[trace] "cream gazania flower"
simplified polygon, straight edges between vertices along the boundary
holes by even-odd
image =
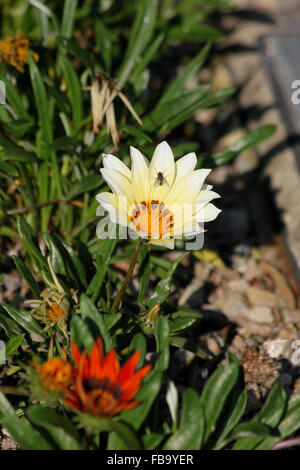
[[[103,156],[103,167],[100,171],[103,177],[111,188],[112,192],[104,192],[97,195],[96,199],[108,213],[108,217],[103,222],[110,221],[129,228],[129,231],[134,231],[135,238],[140,237],[152,243],[174,248],[174,238],[189,238],[204,232],[203,224],[215,219],[220,211],[210,201],[221,196],[211,190],[212,186],[203,184],[211,169],[201,169],[195,170],[197,159],[195,153],[189,153],[175,162],[172,150],[165,141],[157,145],[150,163],[144,155],[134,147],[129,148],[132,162],[131,171],[122,161],[110,154]]]

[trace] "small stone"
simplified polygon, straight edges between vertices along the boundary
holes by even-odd
[[[232,346],[238,350],[242,349],[244,346],[244,340],[240,335],[236,335],[233,340],[232,342]]]
[[[288,323],[280,330],[279,334],[280,338],[294,340],[298,339],[298,332],[296,328],[292,323]]]
[[[257,306],[276,307],[277,303],[277,299],[275,295],[271,292],[255,287],[249,286],[247,289],[246,294],[249,301],[253,306]]]
[[[248,310],[247,316],[248,320],[258,323],[271,323],[275,320],[272,313],[272,309],[270,307],[258,306]]]
[[[228,281],[227,287],[228,285],[229,289],[240,294],[244,294],[247,288],[248,288],[248,284],[244,279],[240,279],[238,280],[233,280],[229,282]]]
[[[210,351],[216,356],[217,356],[221,353],[221,349],[218,343],[215,338],[211,337],[208,337],[207,340],[207,346]]]
[[[277,359],[281,356],[285,356],[286,357],[287,352],[290,347],[290,341],[286,339],[276,338],[278,339],[266,341],[262,344],[267,353],[271,358]]]

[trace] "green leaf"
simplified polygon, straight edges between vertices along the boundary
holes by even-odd
[[[137,365],[137,369],[143,365],[145,359],[145,355],[147,351],[147,343],[145,338],[143,334],[141,333],[137,333],[133,338],[130,343],[129,348],[129,353],[131,352],[140,351],[141,355],[139,361]]]
[[[176,127],[183,123],[188,119],[192,117],[198,110],[205,109],[209,107],[217,105],[221,103],[234,93],[236,91],[233,89],[226,89],[222,90],[217,90],[208,94],[208,95],[201,97],[188,107],[184,109],[167,123],[163,126],[160,132],[161,133],[171,130]]]
[[[242,423],[237,426],[228,440],[226,441],[227,443],[238,438],[243,437],[258,436],[263,438],[278,434],[278,431],[274,430],[268,426],[264,424],[252,421],[250,422]]]
[[[191,389],[186,389],[183,395],[183,401],[182,414],[179,428],[167,441],[163,447],[163,450],[200,450],[203,438],[205,426],[204,415],[199,397],[195,391]]]
[[[161,279],[157,285],[154,292],[146,303],[146,305],[150,308],[157,304],[160,305],[166,301],[170,294],[172,283],[172,279],[177,267],[183,258],[185,256],[189,253],[187,252],[179,256],[176,260],[171,266],[168,270],[165,278]]]
[[[31,272],[24,262],[23,263],[22,259],[14,255],[13,254],[13,259],[16,266],[18,270],[24,278],[28,284],[32,291],[34,295],[37,300],[40,296],[40,293],[38,285]]]
[[[44,272],[49,273],[48,265],[40,251],[37,240],[35,237],[33,232],[31,228],[23,218],[18,217],[17,221],[17,225],[20,236],[28,252],[35,262],[39,270]]]
[[[247,390],[245,386],[243,369],[237,358],[231,352],[228,356],[229,358],[229,362],[237,365],[239,369],[239,376],[233,388],[229,394],[216,424],[216,428],[214,432],[209,438],[207,446],[209,448],[220,449],[225,446],[222,442],[231,431],[238,423],[242,416],[245,410],[247,402]]]
[[[77,9],[78,0],[65,0],[64,2],[64,6],[62,19],[61,28],[61,36],[68,38],[71,38],[73,32],[76,9]]]
[[[33,318],[31,314],[24,310],[19,309],[11,305],[3,304],[2,306],[13,320],[24,329],[29,333],[33,333],[40,336],[46,338],[45,334],[37,321]]]
[[[0,172],[2,172],[8,175],[8,176],[17,177],[19,173],[18,173],[17,169],[13,166],[9,164],[2,162],[0,162]]]
[[[80,300],[80,307],[81,315],[85,318],[90,318],[98,328],[104,342],[106,353],[113,347],[113,342],[109,334],[105,323],[102,315],[97,309],[93,303],[87,295],[81,293]]]
[[[172,334],[183,331],[189,328],[194,325],[197,321],[197,319],[193,317],[187,317],[183,318],[178,318],[169,321],[170,331],[171,335]]]
[[[185,349],[189,351],[194,352],[196,356],[200,357],[202,359],[208,359],[208,357],[206,353],[196,344],[190,340],[186,338],[179,336],[171,336],[170,339],[170,345],[171,345],[178,348]]]
[[[46,442],[39,432],[32,426],[26,418],[18,418],[13,408],[2,392],[0,390],[0,421],[3,427],[5,427],[16,441],[18,442],[22,449],[29,450],[47,450],[51,449],[50,444]]]
[[[81,61],[87,69],[92,70],[93,70],[94,66],[93,65],[93,58],[92,54],[87,51],[82,49],[78,44],[71,40],[65,37],[56,36],[56,43],[60,46],[61,46],[65,49],[71,54]]]
[[[154,401],[160,390],[163,376],[161,372],[159,371],[152,370],[144,380],[141,389],[135,397],[140,403],[137,407],[127,411],[121,413],[120,417],[124,421],[130,424],[136,432],[140,428],[147,416]]]
[[[163,95],[159,102],[159,105],[172,100],[176,97],[182,94],[183,91],[188,80],[198,73],[199,70],[202,66],[210,50],[211,46],[208,42],[201,50],[190,62],[178,76],[173,80],[171,84]]]
[[[9,339],[7,343],[6,342],[5,351],[6,357],[8,357],[14,353],[19,347],[22,343],[24,339],[25,334],[22,334],[14,336],[10,338]]]
[[[260,450],[264,450],[271,449],[277,443],[287,438],[294,433],[299,430],[300,426],[300,393],[294,393],[289,400],[287,409],[285,414],[278,427],[280,433],[280,437],[274,438],[267,438],[257,446],[254,448]]]
[[[151,38],[155,26],[158,7],[158,0],[153,0],[150,2],[147,0],[140,0],[138,3],[138,9],[129,40],[125,55],[117,76],[119,86],[121,89],[134,69],[138,61]]]
[[[183,25],[171,27],[169,31],[169,35],[168,36],[169,40],[184,41],[193,42],[214,41],[218,41],[224,37],[223,33],[218,29],[208,25],[187,25]]]
[[[52,129],[49,111],[49,105],[46,93],[44,84],[38,68],[33,58],[29,53],[28,60],[31,80],[33,89],[36,108],[39,118],[39,126],[41,127],[43,134],[43,138],[48,145],[52,140]]]
[[[3,160],[10,160],[22,162],[27,163],[36,163],[37,159],[36,155],[21,148],[13,147],[15,146],[10,146],[10,148],[4,148],[0,150],[1,151]],[[3,143],[0,139],[0,148],[3,144]]]
[[[9,79],[8,79],[6,75],[1,73],[0,75],[0,79],[5,83],[6,91],[6,97],[7,101],[10,105],[18,117],[19,119],[30,120],[31,118],[23,104],[23,101],[21,97],[18,92],[19,88],[19,87],[12,83],[13,82]]]
[[[157,326],[155,331],[156,349],[158,356],[156,361],[155,368],[157,370],[163,371],[167,369],[169,364],[169,334],[170,336],[169,323],[167,318],[160,314]]]
[[[216,165],[220,166],[225,164],[231,161],[235,157],[239,154],[246,150],[256,146],[263,141],[273,136],[276,131],[276,126],[272,125],[265,125],[248,133],[240,140],[238,142],[227,149],[221,152],[216,153],[211,156]]]
[[[132,450],[141,450],[142,448],[141,444],[136,434],[130,426],[126,423],[119,421],[115,421],[111,420],[110,425],[119,439],[124,445],[122,449],[123,450],[127,449]],[[109,448],[111,450],[119,450],[118,447],[114,446]]]
[[[150,276],[150,253],[148,248],[149,247],[144,244],[142,244],[142,245],[139,258],[139,274],[140,282],[139,291],[138,295],[137,302],[140,303],[143,301],[145,296],[146,296],[149,284]]]
[[[274,428],[278,425],[285,411],[286,405],[287,400],[285,391],[283,387],[277,382],[272,388],[269,393],[265,403],[259,412],[252,420],[254,422],[261,422],[265,424]],[[244,450],[249,450],[253,449],[262,441],[262,437],[252,436],[238,439],[233,448],[235,450],[243,449]]]
[[[111,68],[112,56],[112,43],[110,37],[110,31],[106,27],[103,21],[98,17],[95,22],[95,37],[96,43],[105,66],[107,72],[109,72]]]
[[[86,295],[91,297],[92,301],[96,300],[101,290],[110,261],[116,245],[117,241],[112,239],[108,238],[102,241],[101,240],[101,245],[104,249],[101,256],[101,262],[99,266],[86,291]]]
[[[79,450],[82,448],[79,441],[80,437],[77,431],[70,420],[65,416],[59,415],[54,409],[39,405],[35,405],[29,407],[26,413],[27,416],[32,423],[46,430],[60,450]]]
[[[72,188],[66,196],[66,200],[69,201],[72,199],[76,198],[76,197],[84,192],[88,192],[93,190],[99,187],[104,184],[103,179],[99,176],[101,175],[91,174],[92,175],[83,176],[81,180],[77,182],[72,185]]]
[[[73,122],[75,126],[79,125],[83,117],[82,100],[82,94],[80,82],[76,72],[73,66],[69,60],[62,54],[59,62],[66,80],[67,90],[67,96],[69,101],[71,105],[72,111]]]
[[[230,392],[236,383],[239,373],[239,368],[237,364],[232,363],[219,368],[213,374],[208,380],[201,395],[201,400],[205,416],[206,428],[204,442],[206,442],[223,409],[227,398]]]
[[[95,339],[91,330],[91,327],[89,323],[78,315],[71,318],[71,334],[72,342],[75,342],[80,350],[86,349],[89,355],[95,342]]]
[[[67,276],[67,272],[64,259],[62,254],[57,245],[54,239],[47,233],[45,233],[44,235],[43,233],[43,238],[48,249],[50,253],[51,264],[53,269],[56,274],[61,274],[65,276]]]
[[[204,5],[206,5],[212,7],[228,9],[231,9],[236,8],[236,3],[232,0],[197,0],[197,3]]]
[[[65,242],[64,239],[55,234],[53,238],[57,240],[55,241],[59,241],[65,251],[67,255],[67,261],[74,275],[75,278],[76,274],[81,283],[84,287],[87,287],[87,283],[85,270],[81,261],[72,248],[72,247]]]
[[[176,118],[179,123],[179,118],[184,115],[196,106],[196,110],[200,107],[198,104],[204,95],[209,89],[211,85],[200,85],[192,90],[187,91],[183,90],[181,91],[180,95],[158,104],[150,114],[144,119],[142,127],[146,130],[153,131],[164,125],[166,128],[170,128],[169,121],[172,122]],[[191,116],[194,112],[192,110]],[[182,119],[186,121],[186,118]]]

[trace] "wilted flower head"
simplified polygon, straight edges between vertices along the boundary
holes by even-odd
[[[59,292],[55,289],[47,288],[42,291],[41,296],[43,300],[36,300],[26,301],[26,303],[39,304],[31,310],[31,313],[34,317],[43,322],[49,327],[55,326],[57,324],[61,327],[68,314],[70,307],[70,303],[67,296],[66,292]]]
[[[4,62],[17,68],[20,72],[24,72],[24,64],[28,63],[29,45],[29,40],[22,38],[22,33],[20,33],[19,36],[8,38],[0,41],[0,63]],[[36,53],[31,53],[35,61],[39,60],[39,56]]]
[[[134,110],[131,104],[124,94],[118,89],[114,80],[102,73],[98,73],[92,82],[91,91],[91,97],[93,121],[93,133],[99,133],[99,126],[102,126],[104,118],[106,118],[107,130],[111,135],[116,148],[119,141],[119,137],[116,124],[114,105],[114,99],[118,96],[123,102],[127,108],[140,125],[142,122]]]
[[[111,417],[122,411],[130,409],[138,405],[140,403],[133,399],[136,394],[140,389],[142,380],[148,373],[151,369],[151,365],[145,365],[137,371],[135,370],[140,357],[140,351],[135,352],[125,364],[121,368],[115,349],[111,349],[105,357],[102,342],[100,336],[96,341],[89,356],[86,351],[80,352],[76,344],[72,343],[72,349],[74,364],[72,378],[72,387],[66,390],[66,398],[63,399],[69,406],[81,412],[88,413],[98,417]]]
[[[167,142],[162,142],[156,148],[150,163],[138,149],[130,147],[131,163],[131,170],[120,160],[111,154],[105,155],[103,159],[103,167],[100,171],[103,177],[111,188],[112,192],[105,192],[98,194],[96,198],[103,208],[108,211],[108,218],[103,220],[103,226],[107,220],[128,227],[139,237],[156,244],[162,245],[169,248],[174,248],[174,238],[192,237],[205,231],[202,223],[214,220],[220,212],[210,201],[221,196],[211,190],[212,186],[204,185],[204,181],[211,169],[201,169],[195,170],[197,159],[195,153],[189,153],[175,162],[172,151]]]

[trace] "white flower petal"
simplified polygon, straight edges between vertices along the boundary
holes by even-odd
[[[110,220],[115,223],[119,223],[120,225],[127,226],[129,219],[127,215],[127,200],[125,205],[123,208],[123,200],[119,204],[119,197],[111,193],[106,192],[97,194],[96,199],[107,212],[108,212]]]
[[[131,172],[129,168],[119,159],[113,155],[112,154],[108,154],[103,156],[103,164],[104,168],[114,169],[118,171],[128,178],[130,181],[131,179]]]
[[[165,201],[168,205],[177,204],[190,204],[194,203],[198,196],[202,187],[204,181],[207,176],[211,170],[209,169],[200,169],[190,173],[182,178],[180,178],[172,188],[168,195],[166,196]]]
[[[151,193],[150,198],[156,200],[162,201],[167,193],[169,192],[173,184],[175,177],[176,170],[175,167],[175,163],[173,153],[167,142],[163,141],[157,146],[155,150],[150,164],[149,169],[151,184]],[[157,184],[157,179],[158,173],[162,173],[165,181],[162,185]]]
[[[193,151],[192,153],[187,154],[175,162],[176,168],[176,180],[183,177],[188,174],[194,170],[197,163],[197,159],[196,155]]]
[[[132,177],[131,181],[134,197],[137,202],[148,201],[149,197],[150,189],[149,166],[149,162],[146,158],[140,151],[133,147],[130,147],[130,152],[132,163]]]
[[[150,243],[154,245],[161,246],[162,246],[169,249],[174,249],[175,245],[175,243],[174,239],[169,239],[171,240],[150,240]]]
[[[221,211],[221,210],[217,208],[217,207],[210,203],[208,203],[208,204],[201,208],[196,214],[196,219],[198,223],[205,222],[209,222],[215,219]]]
[[[134,199],[132,189],[130,182],[123,174],[116,170],[107,168],[104,168],[100,170],[103,177],[116,195],[121,196],[127,196],[129,205],[134,203]]]
[[[206,204],[213,200],[214,199],[222,197],[217,193],[213,191],[203,190],[201,190],[195,202],[196,206],[197,206],[197,210],[204,206]]]

